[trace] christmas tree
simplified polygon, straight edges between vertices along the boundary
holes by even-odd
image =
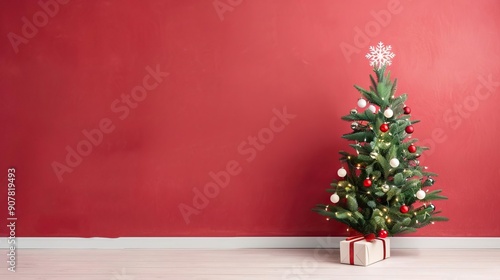
[[[395,96],[397,80],[391,81],[390,74],[386,69],[395,55],[391,51],[391,46],[384,46],[381,41],[376,47],[371,47],[367,57],[374,68],[375,78],[370,74],[371,85],[369,90],[355,85],[361,96],[357,104],[359,108],[368,108],[361,113],[354,109],[342,119],[351,123],[352,132],[342,135],[346,139],[355,142],[349,145],[354,148],[355,153],[340,151],[342,166],[337,173],[340,178],[333,181],[327,191],[333,193],[330,198],[332,204],[319,204],[313,210],[324,216],[340,221],[361,234],[382,237],[391,236],[402,233],[416,231],[416,229],[439,221],[444,221],[448,219],[439,215],[432,201],[447,198],[440,194],[441,190],[430,190],[437,174],[428,171],[426,167],[421,166],[418,159],[427,148],[416,144],[418,139],[412,137],[414,130],[413,125],[420,121],[410,119],[411,108],[405,105],[407,94]]]

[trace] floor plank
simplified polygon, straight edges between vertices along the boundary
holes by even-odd
[[[0,272],[0,279],[13,280],[109,280],[208,279],[339,279],[387,279],[500,279],[500,249],[392,249],[390,258],[367,267],[362,267],[339,264],[339,249],[255,249],[233,250],[104,250],[90,249],[86,250],[42,249],[19,249],[17,253],[17,271],[13,273],[7,270],[7,264],[4,260]]]

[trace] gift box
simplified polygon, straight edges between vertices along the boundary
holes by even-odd
[[[390,257],[390,240],[387,238],[383,239],[381,238],[377,238],[369,240],[362,236],[357,237],[350,237],[345,240],[340,242],[340,257],[341,263],[347,263],[345,264],[355,265],[366,266],[385,259]]]

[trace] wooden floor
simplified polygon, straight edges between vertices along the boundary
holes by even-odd
[[[351,280],[362,279],[385,280],[396,279],[400,280],[415,279],[500,279],[500,249],[392,249],[390,258],[367,267],[352,266],[339,263],[339,251],[335,249],[262,249],[227,250],[99,250],[90,249],[86,250],[38,249],[38,250],[17,250],[17,272],[13,273],[7,270],[6,255],[2,252],[0,279],[5,280],[77,280],[135,280],[170,279],[174,280],[193,279],[337,279]]]

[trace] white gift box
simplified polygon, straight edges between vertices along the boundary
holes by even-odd
[[[340,259],[341,263],[344,263],[354,265],[366,266],[382,260],[386,258],[390,257],[390,240],[387,238],[383,239],[379,237],[368,242],[364,237],[360,236],[359,237],[349,238],[345,240],[340,242]]]

